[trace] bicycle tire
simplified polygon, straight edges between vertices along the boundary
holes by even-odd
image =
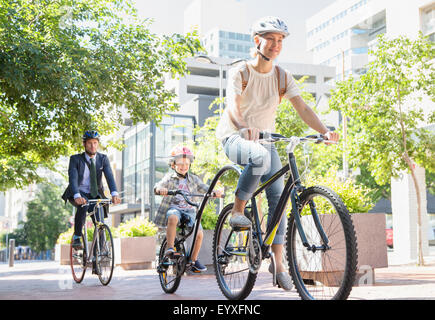
[[[111,280],[113,275],[114,265],[114,249],[113,238],[110,229],[106,224],[103,224],[98,227],[98,231],[97,235],[100,239],[99,243],[101,248],[97,248],[96,253],[96,263],[98,276],[101,283],[105,286],[109,284]]]
[[[76,283],[80,283],[83,281],[86,271],[87,264],[86,263],[87,256],[86,252],[83,247],[82,249],[74,249],[72,245],[73,244],[73,240],[74,234],[71,239],[70,248],[70,265],[72,273],[73,278]],[[83,233],[82,236],[82,245],[84,246],[85,243]]]
[[[228,257],[233,260],[242,260],[244,259],[237,255],[229,256],[224,254],[221,247],[224,241],[226,244],[228,238],[232,236],[233,231],[227,231],[231,233],[228,236],[224,234],[225,227],[228,222],[233,204],[229,204],[223,208],[219,216],[215,229],[213,240],[213,261],[215,274],[219,288],[225,297],[230,300],[243,300],[251,293],[257,277],[257,273],[251,272],[248,267],[239,271],[233,272],[230,267],[230,272],[226,273],[229,262]],[[241,271],[247,271],[246,280],[234,282],[237,283],[245,283],[240,285],[240,288],[232,289],[231,286],[232,275],[241,275]],[[245,262],[247,265],[247,257],[245,257]],[[246,243],[245,247],[248,247],[249,243]],[[226,276],[230,276],[228,280],[226,280]],[[229,248],[227,246],[224,250]]]
[[[178,288],[180,284],[182,275],[184,272],[184,265],[179,265],[184,262],[180,260],[176,262],[165,256],[167,241],[166,237],[165,237],[160,248],[159,255],[158,266],[159,278],[161,286],[164,292],[170,294],[174,293]],[[176,245],[176,252],[180,254],[180,258],[178,259],[182,259],[186,256],[185,247],[181,242]],[[167,275],[173,275],[170,277]],[[177,239],[174,240],[177,242]]]
[[[337,194],[329,188],[317,186],[305,189],[300,195],[300,204],[299,213],[304,231],[310,245],[323,243],[311,215],[312,210],[310,202],[315,204],[322,227],[329,240],[329,249],[308,250],[302,243],[296,226],[294,214],[290,214],[287,233],[287,258],[291,275],[296,289],[300,297],[305,300],[314,300],[318,299],[329,300],[342,300],[347,299],[352,289],[355,280],[357,264],[357,241],[353,224],[347,208]]]

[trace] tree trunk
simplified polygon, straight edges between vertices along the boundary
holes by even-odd
[[[424,266],[423,248],[422,243],[422,219],[421,200],[420,187],[419,189],[417,178],[415,172],[414,164],[407,154],[404,154],[404,158],[408,165],[411,171],[411,174],[413,181],[416,193],[417,199],[417,222],[418,230],[417,228],[418,244],[418,265],[420,266]]]
[[[418,256],[418,260],[417,264],[420,266],[424,266],[423,250],[422,243],[422,222],[421,203],[421,199],[420,190],[415,172],[414,163],[408,153],[407,146],[407,139],[406,132],[404,126],[401,105],[400,87],[398,86],[397,92],[400,117],[400,122],[402,138],[404,150],[402,156],[404,160],[408,166],[410,170],[414,185],[417,198],[417,234]]]

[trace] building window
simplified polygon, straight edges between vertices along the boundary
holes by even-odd
[[[430,35],[434,33],[435,33],[435,7],[433,7],[422,12],[422,31],[424,35]]]

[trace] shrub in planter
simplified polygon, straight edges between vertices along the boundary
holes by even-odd
[[[113,230],[113,236],[117,238],[138,237],[142,237],[153,236],[157,234],[158,227],[152,222],[147,219],[142,219],[139,217],[137,217],[120,224],[118,227]]]
[[[308,187],[310,186],[319,185],[330,188],[338,194],[346,206],[350,213],[366,213],[373,208],[374,204],[369,195],[370,190],[360,185],[357,185],[352,179],[348,179],[344,182],[337,177],[338,167],[331,167],[324,176],[312,176],[308,175],[304,180],[304,185]],[[316,206],[320,208],[319,212],[329,212],[325,206],[329,206],[329,203],[316,203]],[[303,210],[310,209],[307,205]]]
[[[117,228],[113,230],[115,250],[115,263],[123,268],[128,270],[135,269],[147,269],[152,267],[152,263],[155,259],[156,255],[156,236],[158,229],[155,224],[146,219],[142,219],[138,217],[120,224]]]
[[[60,234],[57,240],[57,244],[68,244],[68,246],[71,242],[72,237],[74,232],[74,227],[71,227],[66,231]]]
[[[212,201],[215,199],[210,199],[204,209],[201,222],[202,226],[204,230],[214,230],[218,219],[218,215],[216,212],[216,205],[215,201]]]

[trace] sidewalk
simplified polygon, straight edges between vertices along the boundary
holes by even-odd
[[[175,294],[170,295],[164,294],[160,286],[158,276],[155,270],[138,270],[126,271],[119,267],[115,269],[111,283],[105,287],[100,284],[98,277],[87,271],[82,284],[73,283],[69,266],[62,266],[56,261],[43,261],[21,262],[17,261],[12,269],[5,263],[0,263],[0,300],[169,300],[225,300],[219,289],[214,275],[187,276],[183,277],[179,288]],[[349,300],[386,300],[404,299],[408,300],[423,299],[435,300],[435,255],[425,257],[426,266],[419,267],[414,264],[402,265],[395,265],[375,270],[375,284],[353,287]],[[301,300],[295,290],[287,292],[272,286],[271,276],[267,271],[267,260],[259,273],[254,289],[247,300]]]

